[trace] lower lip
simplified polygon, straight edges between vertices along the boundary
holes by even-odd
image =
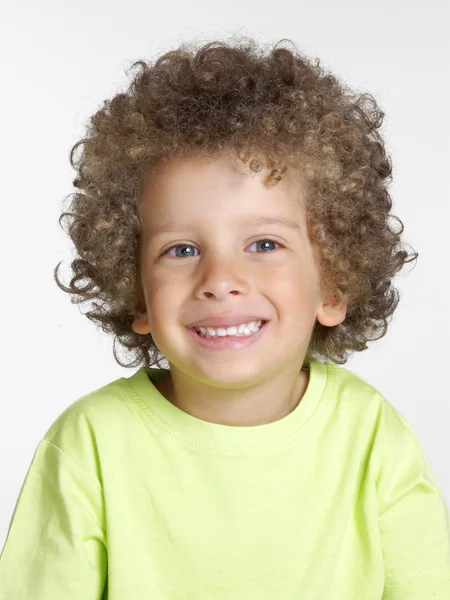
[[[248,336],[243,336],[237,337],[231,336],[201,337],[194,328],[189,328],[188,330],[198,344],[208,349],[216,350],[235,349],[242,349],[254,344],[261,338],[267,328],[268,322],[267,320],[258,331]]]

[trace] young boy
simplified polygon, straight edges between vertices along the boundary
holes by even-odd
[[[367,349],[367,342],[382,337],[399,300],[391,279],[411,258],[399,248],[400,234],[389,224],[391,166],[378,130],[384,116],[371,96],[352,93],[344,84],[298,53],[276,47],[263,54],[251,41],[238,44],[211,43],[192,52],[183,47],[148,65],[143,62],[127,93],[118,94],[93,116],[86,137],[75,146],[84,145],[74,185],[79,189],[66,216],[72,219],[69,232],[78,252],[69,288],[57,283],[79,301],[97,299],[87,317],[111,332],[134,359],[123,366],[140,366],[132,376],[118,379],[75,401],[58,417],[38,445],[17,502],[0,562],[0,600],[184,600],[450,600],[450,551],[449,512],[417,437],[404,417],[370,384],[342,366],[351,352]],[[154,368],[162,357],[170,368]]]

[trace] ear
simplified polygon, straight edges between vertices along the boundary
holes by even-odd
[[[134,320],[132,324],[132,328],[134,332],[140,334],[144,335],[150,333],[150,329],[148,324],[147,311],[145,301],[142,297],[140,300],[134,316]]]
[[[338,302],[332,299],[328,299],[320,303],[317,313],[317,320],[323,325],[330,327],[340,324],[345,320],[348,302],[344,301]]]

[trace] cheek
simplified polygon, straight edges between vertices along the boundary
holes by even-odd
[[[158,285],[152,287],[149,291],[149,303],[154,314],[165,313],[171,310],[172,306],[176,301],[177,295],[171,286],[165,285]]]
[[[283,269],[279,269],[272,277],[266,278],[264,284],[267,288],[287,299],[294,301],[305,301],[314,294],[315,284],[313,276],[308,269],[300,265],[295,268]]]
[[[280,309],[287,315],[287,319],[292,320],[293,324],[299,324],[303,322],[307,323],[314,318],[318,300],[316,290],[316,284],[313,276],[309,273],[306,274],[300,270],[294,274],[291,270],[290,277],[280,278],[275,286],[271,282],[270,293],[270,297],[280,305]]]
[[[148,317],[149,325],[153,330],[161,326],[161,323],[167,320],[167,315],[174,313],[177,295],[174,293],[173,286],[158,280],[155,278],[146,280],[146,292],[148,311]]]

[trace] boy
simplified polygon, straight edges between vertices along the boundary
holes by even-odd
[[[71,204],[69,233],[78,251],[69,288],[57,285],[82,300],[101,300],[87,315],[131,352],[138,372],[112,382],[74,402],[55,421],[38,446],[16,505],[0,562],[0,600],[124,599],[285,600],[448,600],[450,596],[450,552],[449,513],[423,451],[409,423],[374,387],[342,366],[350,352],[365,350],[366,342],[382,337],[399,300],[391,279],[409,260],[388,220],[391,202],[386,186],[392,171],[378,130],[384,117],[371,96],[358,96],[300,55],[278,47],[263,56],[251,42],[233,46],[213,42],[191,53],[184,49],[164,55],[152,66],[136,63],[141,69],[126,94],[118,94],[93,116],[87,136],[74,147],[85,145],[74,184],[80,191]],[[171,368],[153,368],[163,356]]]

